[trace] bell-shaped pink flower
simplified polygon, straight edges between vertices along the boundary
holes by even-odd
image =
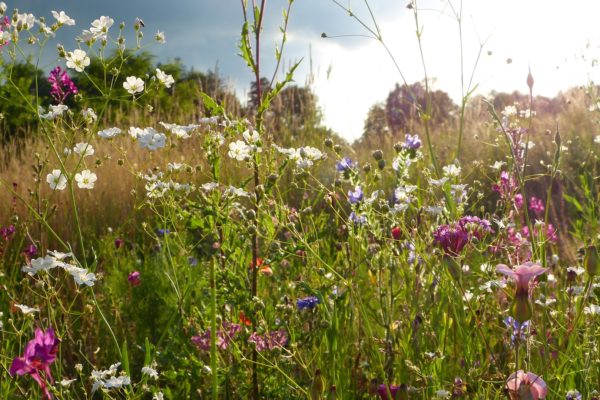
[[[503,263],[496,266],[496,271],[505,275],[511,277],[515,280],[517,289],[517,297],[528,296],[529,290],[529,284],[532,279],[546,272],[547,269],[536,263],[528,262],[517,266],[514,270]]]
[[[544,399],[548,392],[546,383],[536,374],[529,372],[525,373],[522,369],[510,375],[506,382],[506,388],[509,392],[511,399],[516,400],[533,400]]]

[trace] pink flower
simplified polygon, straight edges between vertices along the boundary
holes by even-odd
[[[132,286],[137,286],[141,284],[140,273],[139,271],[134,271],[130,273],[129,274],[127,279],[130,282]]]
[[[50,365],[55,361],[60,340],[55,337],[54,330],[50,328],[44,332],[39,328],[35,330],[35,337],[26,345],[23,357],[18,357],[13,360],[9,372],[12,377],[16,374],[21,376],[28,374],[38,383],[44,394],[47,399],[52,399],[52,396],[47,387],[47,381],[54,382],[50,369]]]
[[[537,263],[527,262],[524,264],[518,265],[514,270],[504,264],[497,264],[496,271],[505,275],[511,277],[515,280],[517,288],[517,296],[522,295],[528,296],[529,291],[529,282],[534,278],[546,272],[548,270]]]
[[[515,373],[511,374],[506,383],[506,388],[510,392],[511,399],[515,400],[530,399],[536,400],[545,398],[547,394],[547,387],[545,382],[540,377],[533,373],[529,372],[525,373],[522,369]]]

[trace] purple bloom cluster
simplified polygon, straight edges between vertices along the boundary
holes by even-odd
[[[389,391],[391,395],[391,397],[389,397],[388,392],[388,386],[384,384],[380,384],[378,388],[377,392],[380,398],[385,400],[392,399],[396,399],[398,393],[401,387],[400,386],[392,385],[389,386]]]
[[[538,216],[540,216],[543,212],[545,208],[544,204],[542,200],[534,196],[532,196],[529,202],[529,209],[533,212]]]
[[[452,256],[458,256],[466,245],[474,238],[480,240],[486,234],[494,232],[489,221],[475,216],[464,216],[456,223],[439,226],[434,233],[434,242],[441,246],[445,253]]]
[[[405,149],[412,150],[416,150],[420,148],[422,144],[422,143],[418,135],[405,134],[405,141],[402,146]]]
[[[50,72],[48,80],[51,86],[51,94],[54,99],[57,103],[62,104],[70,94],[74,95],[78,93],[78,89],[68,75],[66,70],[63,71],[59,65]]]
[[[352,190],[348,191],[348,197],[349,201],[351,204],[355,204],[363,200],[364,194],[360,186],[355,186],[354,190]]]
[[[12,224],[6,227],[1,227],[0,230],[0,236],[1,236],[3,240],[8,241],[12,236],[15,232],[15,228]]]
[[[44,393],[44,395],[48,400],[53,398],[47,387],[47,382],[54,382],[50,369],[50,365],[55,361],[60,341],[55,335],[51,327],[44,332],[39,328],[35,330],[35,337],[27,343],[23,357],[17,357],[13,359],[9,372],[10,376],[20,375],[20,376],[28,374],[36,381]]]
[[[265,335],[260,335],[255,332],[252,333],[248,339],[248,343],[254,343],[257,351],[271,350],[275,349],[282,348],[287,344],[288,340],[288,336],[285,330],[281,329],[281,330],[274,331],[263,334]]]
[[[241,327],[239,324],[224,322],[221,329],[217,331],[216,340],[217,348],[221,350],[225,350],[229,345],[236,335],[241,331]],[[190,339],[200,350],[205,351],[209,351],[211,344],[211,330],[207,329],[202,335],[194,336]]]
[[[353,210],[349,216],[349,220],[356,225],[362,225],[366,223],[367,222],[366,219],[365,215],[361,214],[362,215],[357,215]]]
[[[297,306],[298,310],[309,309],[313,309],[320,303],[319,299],[315,296],[309,296],[302,299],[298,299],[297,302]]]
[[[353,160],[348,157],[345,157],[336,163],[336,170],[339,172],[345,172],[354,168],[355,164]]]

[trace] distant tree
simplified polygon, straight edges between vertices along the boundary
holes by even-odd
[[[248,99],[248,106],[250,110],[255,110],[260,103],[261,99],[258,98],[258,86],[256,81],[252,81]],[[263,76],[260,80],[260,85],[261,97],[271,90],[270,84],[270,80]]]

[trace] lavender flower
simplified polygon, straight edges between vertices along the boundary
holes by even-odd
[[[336,170],[339,172],[345,172],[350,170],[354,168],[355,164],[353,160],[348,157],[345,157],[336,163]]]
[[[367,222],[366,219],[365,215],[361,214],[362,215],[357,215],[353,210],[349,216],[349,220],[355,225],[359,225],[357,226],[363,225]]]
[[[217,331],[216,338],[216,344],[218,349],[222,350],[226,350],[237,334],[241,331],[241,327],[239,324],[224,322],[221,327],[221,329]],[[211,330],[207,329],[203,334],[192,337],[191,340],[201,351],[209,351],[211,344]]]
[[[576,390],[569,390],[566,395],[566,400],[582,400],[582,394]]]
[[[349,192],[348,190],[348,197],[349,201],[351,204],[355,204],[363,200],[364,194],[360,186],[355,186],[354,191],[350,190]]]
[[[530,325],[530,321],[526,321],[520,324],[517,320],[510,316],[506,318],[505,317],[504,322],[507,328],[512,328],[511,337],[511,343],[514,345],[516,341],[517,337],[521,340],[526,340],[527,331]]]
[[[405,137],[405,143],[401,146],[405,149],[412,150],[416,150],[420,148],[422,144],[421,140],[420,139],[417,135],[406,134]]]
[[[287,332],[282,329],[281,330],[269,332],[264,334],[265,335],[260,335],[255,332],[252,333],[248,339],[248,342],[255,344],[257,351],[274,350],[274,349],[283,348],[287,344],[288,340]]]

